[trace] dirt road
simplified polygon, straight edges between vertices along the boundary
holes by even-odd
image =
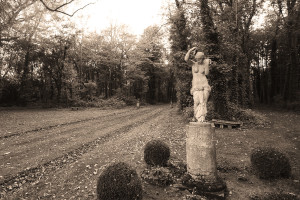
[[[94,112],[93,116],[88,116],[85,111],[75,111],[74,114],[87,116],[80,119],[66,120],[68,119],[54,119],[50,122],[46,121],[43,126],[39,122],[33,123],[31,118],[29,126],[23,117],[23,124],[27,124],[15,131],[11,130],[9,131],[1,130],[0,140],[1,144],[0,153],[0,185],[1,197],[5,199],[13,199],[17,198],[32,199],[96,199],[95,191],[97,178],[106,165],[110,164],[117,161],[123,161],[127,162],[135,167],[138,163],[143,163],[143,145],[152,138],[160,137],[161,130],[164,129],[170,131],[171,117],[170,111],[168,106],[150,106],[141,109],[131,108]],[[25,113],[19,113],[18,117]],[[6,124],[13,123],[5,121]]]

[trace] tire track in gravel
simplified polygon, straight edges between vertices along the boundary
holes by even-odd
[[[122,111],[120,112],[115,112],[110,114],[94,117],[81,120],[78,120],[64,123],[47,126],[43,127],[39,127],[34,129],[24,131],[13,133],[6,135],[0,136],[0,140],[12,137],[19,136],[24,134],[36,132],[40,131],[49,130],[59,127],[71,125],[85,122],[99,119],[103,117],[107,117],[116,115],[117,114],[122,114],[127,112],[129,111]]]
[[[98,146],[91,151],[84,155],[75,163],[70,163],[62,169],[57,171],[54,171],[44,175],[40,182],[26,186],[11,196],[11,200],[18,196],[30,199],[46,198],[53,199],[96,199],[95,193],[96,191],[95,187],[97,183],[97,179],[99,175],[106,166],[114,162],[126,162],[134,168],[141,167],[144,165],[142,158],[143,156],[142,150],[146,142],[154,138],[166,137],[168,136],[163,134],[170,130],[170,128],[167,124],[169,123],[169,109],[164,109],[162,113],[157,116],[153,117],[145,122],[134,127],[124,134],[110,137],[106,142]],[[141,161],[143,163],[136,163],[137,160]]]
[[[13,191],[25,184],[30,183],[37,181],[46,173],[57,170],[63,167],[68,164],[76,161],[83,155],[91,151],[99,145],[104,143],[109,140],[112,136],[116,136],[124,134],[131,130],[133,128],[139,125],[144,123],[150,119],[154,118],[160,115],[163,110],[162,108],[157,109],[153,110],[145,115],[137,116],[142,119],[135,122],[127,124],[116,129],[112,130],[92,141],[83,144],[79,147],[64,154],[63,155],[35,167],[30,168],[18,173],[18,174],[8,177],[0,182],[0,197],[4,197],[4,194],[9,191]]]
[[[97,117],[92,119],[77,121],[75,123],[71,123],[63,125],[64,126],[58,125],[54,125],[56,126],[49,129],[41,129],[37,134],[27,137],[32,137],[31,140],[22,140],[15,144],[20,146],[21,145],[33,143],[40,140],[45,140],[47,136],[48,138],[50,133],[51,134],[61,134],[69,132],[79,131],[83,129],[86,129],[86,127],[90,122],[102,120],[99,122],[104,123],[108,122],[113,119],[114,120],[121,118],[127,117],[133,115],[134,115],[139,112],[144,111],[146,112],[151,109],[149,108],[146,109],[129,111],[131,112],[126,111],[118,113],[109,114],[104,116]],[[56,129],[57,131],[52,133],[48,132],[48,134],[41,134],[46,131],[55,131]],[[17,137],[25,137],[24,135],[20,135]],[[15,139],[11,140],[14,141],[18,141]],[[76,126],[74,128],[73,124],[74,125]]]
[[[146,115],[149,110],[152,112],[150,108],[140,110],[135,110],[131,112],[121,116],[107,119],[98,123],[89,124],[92,122],[88,122],[75,126],[80,126],[75,128],[71,127],[63,127],[67,129],[62,131],[59,129],[54,132],[52,132],[45,134],[41,132],[33,135],[29,135],[21,138],[14,143],[16,138],[11,138],[10,143],[6,143],[1,149],[5,148],[6,151],[11,152],[8,156],[0,156],[0,170],[2,171],[1,175],[5,177],[8,174],[14,174],[23,169],[31,166],[32,165],[38,165],[39,163],[43,163],[54,158],[61,154],[72,150],[77,148],[77,147],[94,139],[97,138],[101,132],[105,132],[109,127],[113,127],[120,122],[122,118],[128,119],[135,120],[141,116],[140,112],[144,112],[142,113]],[[98,130],[102,130],[99,134]]]

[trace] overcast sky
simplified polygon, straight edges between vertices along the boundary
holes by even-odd
[[[158,25],[162,24],[162,6],[167,4],[168,0],[99,0],[94,4],[89,6],[82,10],[78,14],[83,16],[82,20],[77,20],[77,23],[83,24],[83,26],[91,31],[99,31],[109,26],[110,23],[119,24],[127,24],[130,28],[129,30],[134,34],[138,35],[142,34],[144,29],[151,25],[158,24]]]
[[[74,20],[81,28],[81,26],[86,30],[99,32],[104,29],[108,27],[111,23],[116,24],[125,24],[129,26],[129,31],[136,35],[140,35],[143,33],[144,29],[153,24],[161,25],[165,23],[162,20],[162,14],[166,11],[162,8],[167,6],[167,5],[170,0],[78,0],[79,4],[75,5],[74,3],[72,10],[82,7],[82,5],[85,5],[90,2],[95,2],[95,4],[90,5],[77,13],[76,16],[71,19],[72,21]],[[255,16],[253,20],[255,24],[253,28],[261,28],[264,24],[264,20],[265,14],[261,13],[260,12],[259,16]],[[270,6],[265,3],[264,7]],[[81,16],[80,20],[77,18]]]

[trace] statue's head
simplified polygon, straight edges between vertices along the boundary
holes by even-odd
[[[197,52],[195,56],[195,59],[198,61],[203,61],[205,57],[203,52]]]

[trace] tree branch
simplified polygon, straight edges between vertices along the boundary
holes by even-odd
[[[282,9],[283,11],[282,4],[282,0],[277,0],[278,7],[279,11],[279,12],[283,17],[283,12]]]
[[[3,41],[8,42],[12,40],[15,40],[19,38],[20,37],[4,37],[6,38],[1,38],[1,43]]]
[[[51,8],[43,1],[45,0],[41,0],[39,1],[43,4],[46,9],[52,12],[56,12],[64,14],[71,17],[75,15],[78,11],[83,9],[88,6],[92,4],[95,4],[93,3],[89,3],[82,7],[78,9],[71,14],[65,12],[60,10],[60,8],[61,8],[73,2],[75,0],[71,0],[55,8]]]
[[[296,1],[297,0],[288,0],[287,3],[288,13],[290,14],[292,11],[295,5]]]
[[[180,8],[180,4],[178,0],[175,0],[176,6],[178,8]]]
[[[222,12],[224,11],[223,4],[224,2],[222,0],[218,0],[217,2]]]
[[[246,29],[248,30],[250,26],[252,19],[256,12],[257,8],[257,4],[256,0],[253,0],[252,5],[251,14],[250,12],[249,17],[246,23]]]
[[[281,15],[284,22],[286,21],[283,13],[283,9],[282,0],[277,0],[277,2],[279,13],[279,17]]]
[[[9,12],[5,11],[4,15],[4,23],[3,20],[1,25],[0,23],[0,30],[3,30],[7,28],[8,27],[12,26],[15,22],[17,17],[21,11],[30,6],[35,3],[33,2],[35,1],[27,1],[23,3],[19,3],[21,4],[17,5],[17,9],[15,11],[14,8],[12,6],[8,4],[8,6],[10,6],[11,11]],[[6,16],[7,18],[6,20],[5,18]]]

